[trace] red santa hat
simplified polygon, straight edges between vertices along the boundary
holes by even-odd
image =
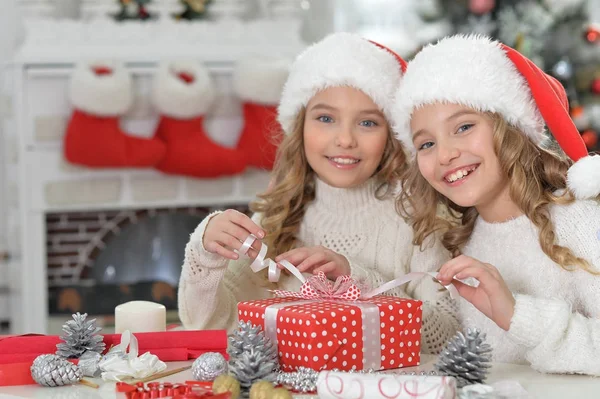
[[[410,152],[415,152],[410,129],[410,121],[413,111],[422,105],[440,102],[461,104],[482,112],[492,112],[500,114],[510,124],[516,127],[537,145],[541,145],[545,137],[545,125],[550,130],[565,153],[575,162],[568,172],[567,180],[569,188],[578,199],[596,197],[600,192],[600,156],[590,156],[578,131],[570,117],[567,97],[564,87],[554,78],[546,74],[531,61],[512,48],[481,35],[457,35],[445,38],[421,50],[409,64],[396,96],[393,125],[398,138]]]
[[[291,132],[298,113],[310,100],[316,93],[330,87],[348,86],[360,90],[369,96],[382,111],[391,124],[394,96],[403,72],[406,68],[406,62],[398,55],[382,45],[365,39],[357,35],[349,33],[334,33],[317,43],[311,46],[298,56],[291,68],[288,79],[285,84],[278,109],[278,120],[287,135]]]

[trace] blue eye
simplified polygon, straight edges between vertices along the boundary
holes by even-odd
[[[370,120],[360,121],[360,125],[366,127],[375,127],[379,125],[374,121]]]
[[[422,150],[430,148],[435,144],[432,142],[426,142],[422,144],[418,147],[418,150]]]
[[[474,126],[473,124],[465,124],[461,126],[458,129],[457,133],[462,133],[468,130]]]
[[[321,116],[320,116],[316,119],[319,120],[320,122],[327,123],[332,123],[334,119],[329,116],[323,115]]]

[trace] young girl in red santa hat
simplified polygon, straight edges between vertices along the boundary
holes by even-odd
[[[495,361],[530,363],[537,371],[600,374],[600,205],[600,156],[590,156],[569,116],[565,89],[515,50],[482,36],[453,36],[424,48],[409,65],[397,94],[394,122],[398,137],[413,154],[411,167],[402,185],[399,205],[410,218],[418,245],[440,228],[444,231],[442,242],[456,257],[441,267],[438,277],[444,284],[453,283],[462,297],[459,306],[463,326],[483,329],[494,350]],[[450,225],[435,215],[440,205],[457,215],[457,223]],[[545,135],[546,125],[560,147],[551,143]]]
[[[401,144],[393,137],[387,121],[405,62],[389,50],[355,35],[339,32],[306,49],[293,64],[282,94],[277,116],[285,135],[279,147],[270,188],[250,207],[255,213],[252,218],[234,210],[213,213],[204,220],[192,235],[187,247],[179,288],[179,315],[185,327],[199,329],[236,328],[237,302],[270,297],[269,289],[298,290],[300,284],[293,275],[283,275],[275,285],[263,272],[254,273],[250,266],[263,243],[269,248],[266,256],[278,262],[286,260],[305,273],[324,272],[331,280],[343,275],[350,275],[374,288],[407,272],[435,270],[449,258],[446,250],[432,239],[422,249],[412,245],[412,230],[396,213],[393,193],[406,160]],[[424,300],[422,345],[425,352],[439,352],[447,340],[457,329],[458,323],[447,295],[439,292],[440,286],[431,279],[424,278],[387,293]],[[237,253],[251,233],[258,238],[249,249],[250,260]]]

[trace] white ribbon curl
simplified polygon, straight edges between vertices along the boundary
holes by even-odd
[[[261,246],[259,250],[258,254],[249,267],[256,273],[268,267],[268,278],[270,282],[278,282],[280,278],[281,270],[274,261],[269,258],[265,259],[268,250],[268,246],[261,242]],[[286,260],[283,260],[278,263],[281,265],[291,273],[299,280],[304,283],[306,280],[300,271],[296,267]],[[239,254],[246,256],[248,251],[254,242],[254,241],[258,240],[257,237],[251,234],[246,239],[238,251]]]
[[[262,242],[257,256],[251,263],[250,267],[254,272],[258,272],[268,267],[268,278],[270,282],[278,282],[281,274],[281,270],[275,262],[269,258],[265,258],[268,251],[268,246]],[[426,276],[430,276],[439,282],[436,277],[437,273],[433,272],[411,272],[400,278],[392,280],[362,295],[360,299],[367,299],[383,293],[389,290]],[[303,284],[307,281],[302,274],[296,267],[286,260],[282,260],[277,262],[286,269]],[[247,253],[253,244],[258,238],[251,234],[246,239],[238,251],[240,255],[248,257]],[[452,283],[448,285],[443,285],[449,292],[451,298],[456,300],[459,296],[458,291]]]
[[[109,350],[107,354],[103,356],[98,365],[102,372],[101,376],[104,381],[122,381],[131,378],[144,378],[163,371],[167,368],[166,364],[160,360],[157,356],[147,352],[138,357],[138,340],[128,329],[122,333],[120,343]]]

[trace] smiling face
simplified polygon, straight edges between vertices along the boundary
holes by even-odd
[[[494,129],[493,122],[489,116],[461,105],[436,103],[422,106],[414,111],[411,121],[411,129],[413,140],[417,153],[417,163],[421,174],[433,188],[456,204],[463,207],[475,207],[486,220],[495,220],[506,204],[512,204],[509,194],[508,180],[502,169],[497,155],[494,149]]]
[[[304,125],[304,149],[308,163],[321,180],[332,186],[340,188],[351,188],[366,182],[376,171],[381,162],[389,134],[388,124],[382,113],[369,96],[356,89],[348,87],[332,87],[319,92],[306,105],[306,115]]]

